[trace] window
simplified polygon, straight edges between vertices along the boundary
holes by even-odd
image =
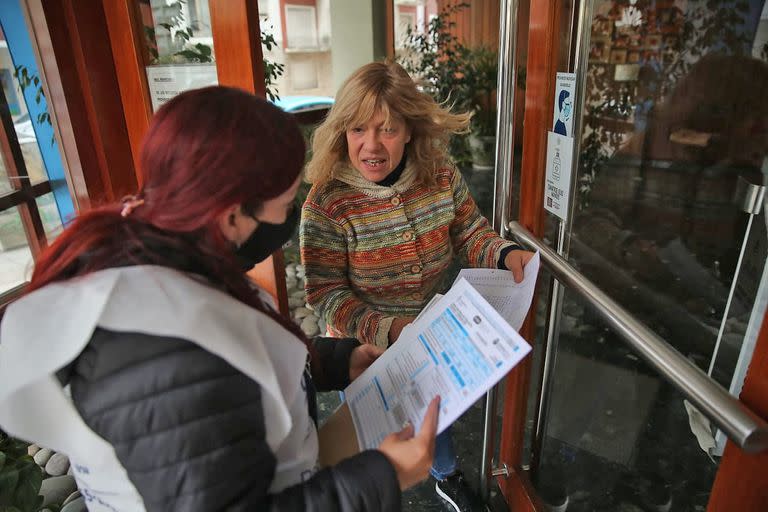
[[[319,47],[318,42],[316,16],[316,8],[311,6],[285,5],[286,47],[292,49],[315,49]]]
[[[5,302],[19,291],[19,287],[27,281],[36,255],[63,230],[63,220],[73,214],[73,207],[42,89],[42,78],[37,67],[19,2],[10,2],[0,13],[0,145],[0,301]]]

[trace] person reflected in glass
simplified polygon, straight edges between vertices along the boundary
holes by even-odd
[[[432,464],[439,400],[431,402],[419,434],[409,427],[384,439],[378,450],[367,450],[330,467],[319,468],[315,390],[343,389],[384,351],[352,339],[306,339],[299,328],[274,310],[267,295],[251,283],[243,272],[281,247],[295,229],[298,217],[294,204],[306,153],[303,138],[293,117],[265,101],[243,91],[222,86],[183,92],[165,104],[154,116],[142,148],[140,191],[122,202],[83,212],[39,258],[24,297],[7,307],[2,323],[0,350],[0,425],[4,430],[69,455],[77,483],[91,510],[131,511],[340,510],[401,510],[401,491],[425,479]]]
[[[637,290],[631,291],[621,283],[620,275],[626,275],[648,286],[656,303],[665,296],[671,300],[662,307],[653,307],[654,322],[659,315],[669,318],[664,324],[684,346],[679,348],[703,360],[711,356],[711,344],[720,322],[744,236],[747,217],[734,200],[739,178],[755,184],[765,184],[768,151],[768,106],[763,92],[768,85],[768,63],[746,56],[711,54],[700,59],[673,85],[664,99],[649,109],[640,127],[614,155],[598,168],[593,181],[581,191],[582,208],[574,222],[575,240],[572,251],[587,271],[595,264],[595,278],[623,300],[638,303]],[[638,91],[651,93],[665,87],[666,74],[654,72],[641,75],[646,82],[639,84]],[[736,300],[730,314],[748,313]],[[606,272],[605,264],[615,265],[622,272]]]
[[[385,348],[396,342],[400,334],[436,293],[444,291],[452,263],[457,256],[468,266],[512,270],[516,281],[521,282],[525,265],[533,255],[495,233],[479,211],[459,171],[453,165],[446,149],[450,135],[466,132],[471,113],[452,113],[419,89],[405,70],[396,63],[376,62],[361,67],[344,82],[325,121],[315,131],[312,144],[313,156],[307,167],[307,178],[313,185],[303,206],[300,233],[301,258],[305,266],[307,299],[335,335],[355,337],[362,342]],[[449,510],[469,510],[475,500],[458,468],[449,428],[438,437],[432,474],[437,481],[435,489]]]

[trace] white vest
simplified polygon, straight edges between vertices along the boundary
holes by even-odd
[[[116,331],[131,331],[186,339],[219,356],[260,385],[262,389],[263,419],[266,424],[266,441],[276,457],[277,465],[270,492],[275,492],[305,480],[317,470],[318,447],[316,430],[307,410],[307,396],[302,384],[307,354],[305,346],[270,317],[180,272],[157,266],[137,266],[105,270],[66,282],[48,285],[20,299],[8,307],[0,328],[0,425],[6,432],[68,455],[79,487],[90,511],[144,511],[143,501],[116,456],[112,446],[96,434],[86,425],[54,374],[72,361],[84,350],[97,326]]]

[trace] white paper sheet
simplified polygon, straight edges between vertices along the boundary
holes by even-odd
[[[530,351],[530,347],[517,333],[466,280],[460,279],[446,295],[438,300],[417,320],[404,329],[397,341],[359,377],[344,390],[352,416],[361,450],[377,447],[386,435],[401,429],[405,421],[411,421],[418,432],[427,406],[435,395],[442,396],[438,432],[442,432],[509,371]]]
[[[515,282],[511,271],[492,269],[462,269],[458,275],[457,280],[465,278],[501,316],[517,331],[521,328],[531,304],[535,289],[536,281],[540,265],[540,256],[537,251],[524,268],[524,279],[519,283]]]

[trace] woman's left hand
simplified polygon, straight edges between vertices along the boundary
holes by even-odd
[[[524,267],[533,256],[533,252],[522,250],[513,250],[506,255],[504,262],[505,267],[513,273],[514,280],[518,283],[522,281],[524,276]]]
[[[350,381],[354,380],[368,368],[380,355],[384,353],[384,349],[374,345],[366,344],[362,344],[354,349],[350,356],[350,364],[349,371]]]

